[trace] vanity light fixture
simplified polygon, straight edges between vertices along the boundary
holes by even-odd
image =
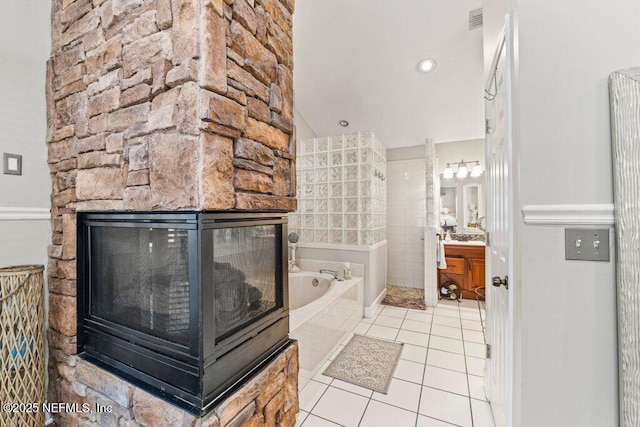
[[[463,179],[470,175],[472,177],[478,177],[482,175],[483,171],[479,161],[472,161],[468,163],[475,163],[469,175],[469,169],[465,161],[461,160],[460,162],[456,163],[458,167],[457,171],[455,174],[456,178]],[[443,179],[449,179],[453,178],[454,172],[451,163],[447,163],[446,167],[443,172]]]

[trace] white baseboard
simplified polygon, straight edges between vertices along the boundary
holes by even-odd
[[[44,220],[50,220],[51,216],[49,208],[39,208],[17,207],[0,207],[0,221],[21,221]]]
[[[371,318],[373,317],[376,310],[386,295],[387,291],[386,286],[385,288],[374,301],[371,305],[372,306],[365,306],[364,311],[365,318]]]

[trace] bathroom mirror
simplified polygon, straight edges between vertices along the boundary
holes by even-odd
[[[469,177],[462,179],[453,178],[445,180],[440,173],[440,204],[439,208],[440,220],[440,225],[444,230],[459,233],[482,233],[484,228],[485,207],[484,198],[484,177],[473,178]]]
[[[462,224],[465,231],[474,231],[483,228],[480,222],[485,215],[484,210],[484,205],[483,184],[476,182],[463,184],[462,190],[463,196],[463,204],[462,208],[463,212],[463,222]]]
[[[439,210],[440,214],[440,226],[446,231],[456,232],[458,224],[457,213],[458,202],[457,193],[457,185],[448,186],[443,181],[441,176],[440,197],[440,206]]]

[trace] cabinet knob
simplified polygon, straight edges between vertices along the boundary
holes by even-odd
[[[506,274],[503,279],[498,276],[494,276],[492,279],[492,283],[494,287],[498,287],[503,286],[507,289],[508,289],[508,277]]]

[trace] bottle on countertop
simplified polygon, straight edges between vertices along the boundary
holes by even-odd
[[[353,279],[352,278],[352,272],[351,267],[349,262],[345,262],[344,265],[344,279],[347,280]]]
[[[445,237],[445,241],[451,241],[452,239],[451,234],[450,236],[450,231],[447,231]]]

